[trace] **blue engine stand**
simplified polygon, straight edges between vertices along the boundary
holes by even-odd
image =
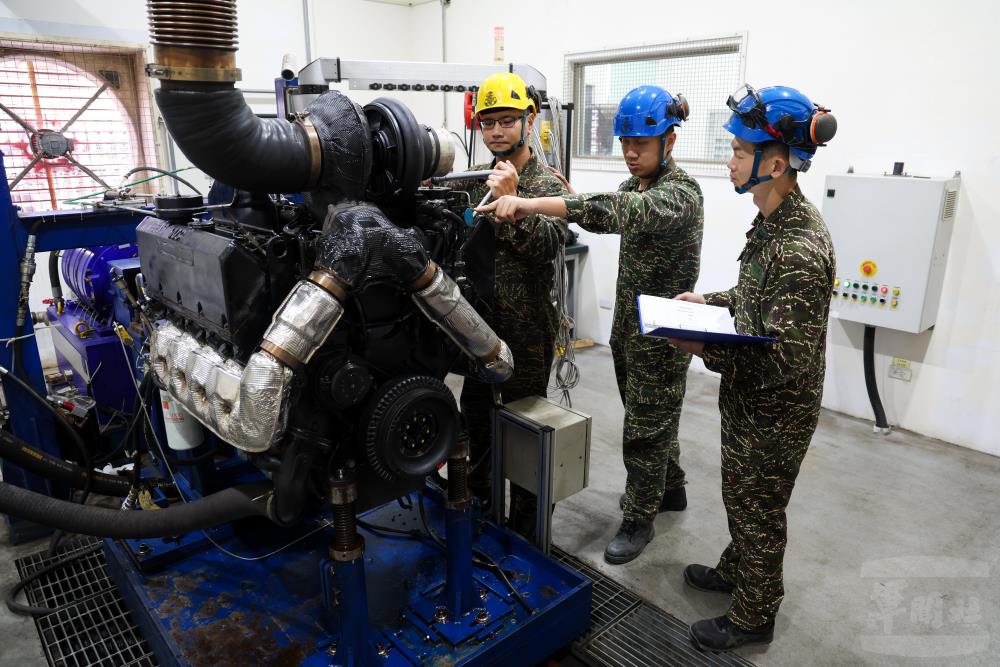
[[[176,543],[148,539],[141,555],[135,543],[108,540],[105,544],[109,571],[162,665],[214,665],[235,661],[242,664],[373,665],[451,664],[455,665],[536,664],[589,629],[591,582],[577,572],[550,559],[521,538],[488,522],[472,518],[472,510],[445,509],[440,499],[428,493],[426,507],[429,524],[436,534],[447,534],[448,554],[430,540],[359,529],[365,544],[362,556],[346,562],[329,559],[330,527],[271,555],[267,554],[311,529],[307,525],[262,539],[262,525],[218,529],[210,534],[229,550],[245,556],[266,555],[259,560],[240,560],[224,554],[205,539],[193,535]],[[407,509],[394,502],[371,510],[358,518],[374,527],[422,532],[416,496],[410,496],[413,506]],[[473,562],[473,549],[490,555],[523,597],[520,603],[498,575]]]

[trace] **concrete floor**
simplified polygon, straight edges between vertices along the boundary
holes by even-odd
[[[778,617],[775,641],[768,647],[742,649],[743,656],[760,665],[1000,665],[1000,492],[1000,459],[906,432],[875,436],[870,423],[824,411],[789,507],[789,548],[785,561],[786,597]],[[621,567],[603,563],[603,550],[619,525],[618,498],[625,483],[620,451],[622,408],[615,386],[609,348],[598,347],[577,352],[583,380],[573,392],[574,406],[594,417],[590,488],[559,504],[554,515],[554,542],[686,622],[723,614],[729,602],[721,595],[696,592],[684,586],[681,573],[687,563],[713,564],[729,540],[720,491],[718,381],[710,376],[691,373],[681,423],[682,463],[687,472],[689,508],[681,513],[660,515],[656,522],[657,537],[639,559]],[[0,664],[45,665],[31,620],[13,616],[0,604]],[[9,548],[0,526],[0,591],[17,581],[12,559],[41,548],[41,544]]]
[[[1000,459],[904,431],[875,436],[870,423],[825,410],[802,467],[788,510],[789,544],[785,560],[785,598],[776,622],[775,640],[770,646],[741,649],[740,654],[759,665],[995,665],[1000,664]],[[557,506],[554,516],[554,542],[687,623],[726,612],[727,597],[695,591],[683,585],[682,570],[689,563],[714,564],[729,540],[720,487],[720,421],[717,406],[719,380],[706,375],[690,373],[680,426],[681,462],[687,473],[688,510],[660,515],[655,522],[657,536],[638,559],[621,567],[603,562],[603,550],[617,529],[621,514],[617,504],[625,479],[620,449],[623,410],[617,394],[609,348],[601,347],[577,353],[583,379],[573,394],[573,405],[594,417],[590,487]]]

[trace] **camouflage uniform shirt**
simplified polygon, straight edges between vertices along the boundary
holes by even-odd
[[[515,376],[504,385],[504,400],[509,401],[507,397],[528,370],[520,361],[516,353],[521,338],[536,338],[532,333],[543,329],[552,340],[557,330],[558,316],[551,297],[554,280],[554,261],[566,240],[566,224],[561,219],[539,215],[533,215],[517,222],[500,224],[495,227],[496,240],[494,316],[489,323],[514,352]],[[518,174],[517,196],[529,198],[565,194],[565,187],[532,155]],[[489,191],[484,180],[455,181],[450,187],[468,192],[474,207]],[[544,396],[549,370],[545,370],[542,388],[524,395],[540,392]],[[472,170],[487,170],[494,167],[493,163],[474,166]],[[538,385],[538,378],[533,378],[531,384]]]
[[[661,174],[641,192],[638,177],[629,178],[621,184],[617,192],[573,195],[564,197],[568,211],[567,222],[576,223],[590,232],[621,234],[621,241],[615,306],[611,338],[612,347],[629,348],[629,357],[642,357],[639,364],[629,364],[628,391],[640,403],[656,402],[675,392],[671,386],[684,378],[690,357],[664,340],[641,336],[638,314],[637,296],[643,294],[671,297],[693,289],[699,275],[701,246],[703,231],[703,196],[696,181],[670,159]]]
[[[728,290],[704,295],[707,303],[727,307],[733,314],[737,331],[744,334],[778,338],[772,344],[740,346],[706,345],[703,358],[708,369],[722,373],[723,389],[740,391],[760,407],[767,407],[769,415],[777,420],[781,414],[771,414],[771,405],[777,402],[819,404],[825,369],[825,349],[828,315],[835,270],[835,257],[831,238],[819,212],[796,187],[767,219],[759,212],[748,235],[746,245],[740,256],[741,264],[737,286]]]

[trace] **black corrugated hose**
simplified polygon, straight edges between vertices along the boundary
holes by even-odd
[[[879,396],[874,367],[874,350],[875,326],[866,325],[864,334],[863,353],[864,374],[867,392],[875,417],[875,426],[880,429],[888,429],[889,425]]]

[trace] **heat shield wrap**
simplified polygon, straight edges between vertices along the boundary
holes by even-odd
[[[254,352],[245,366],[224,357],[172,323],[166,322],[156,328],[151,336],[150,357],[153,371],[159,383],[195,417],[228,443],[247,452],[264,452],[282,436],[287,418],[285,407],[293,374],[292,370],[265,351]],[[305,363],[331,332],[342,314],[342,306],[323,289],[308,281],[300,281],[279,308],[265,338]]]
[[[462,295],[458,286],[439,266],[430,284],[422,290],[413,293],[413,298],[420,310],[446,333],[475,363],[475,374],[485,382],[498,383],[508,380],[513,373],[513,358],[508,346],[496,334]]]
[[[303,280],[295,286],[278,309],[270,326],[264,335],[264,339],[281,348],[303,364],[307,364],[316,350],[324,343],[343,313],[343,307],[329,292],[312,282]]]

